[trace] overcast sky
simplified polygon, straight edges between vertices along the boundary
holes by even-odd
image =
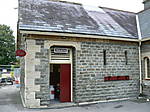
[[[143,10],[143,6],[142,1],[144,0],[65,0],[68,1],[75,2],[84,4],[89,5],[95,6],[99,6],[111,8],[123,10],[128,11],[134,12],[138,12],[142,10]],[[0,24],[4,24],[9,25],[14,32],[15,37],[16,36],[17,24],[17,16],[18,16],[17,12],[18,12],[16,8],[18,7],[18,0],[1,0],[0,3]]]

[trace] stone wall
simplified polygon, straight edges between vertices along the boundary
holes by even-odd
[[[142,41],[141,52],[142,57],[141,55],[142,61],[142,79],[143,79],[142,83],[143,81],[142,85],[143,89],[142,87],[143,91],[143,94],[147,96],[148,97],[150,97],[150,80],[145,79],[145,69],[144,58],[147,57],[150,59],[150,41],[145,41],[147,42],[143,42]]]
[[[20,77],[20,92],[23,102],[25,102],[25,59],[26,58],[22,57],[21,56],[20,61],[21,74]],[[22,49],[26,51],[26,50],[25,47],[26,49],[25,42],[25,38],[23,37],[22,36],[21,41],[20,49]]]
[[[35,58],[36,51],[37,52],[41,51],[40,50],[40,46],[39,46],[35,44],[36,42],[35,40],[27,39],[26,40],[26,51],[27,53],[25,57],[25,103],[26,107],[31,108],[36,108],[40,106],[40,99],[36,99],[35,97],[35,93],[38,91],[40,91],[40,87],[39,85],[35,85],[35,80],[36,78],[40,78],[40,72],[39,72],[35,70],[35,66],[40,65],[40,60]]]
[[[77,50],[74,48],[72,48],[72,52],[73,58],[72,57],[73,61],[72,59],[73,67],[72,65],[73,69],[73,73],[72,71],[73,75],[73,79],[72,77],[73,81],[73,101],[76,101],[76,96],[75,98],[76,93],[75,95],[76,90],[75,92],[76,88],[76,86],[75,86],[77,81],[76,80],[76,71],[77,73],[76,68],[77,66],[76,63],[77,58],[76,60],[77,54]]]
[[[44,44],[44,40],[34,39],[25,39],[25,37],[22,37],[22,40],[20,49],[26,50],[27,54],[26,56],[21,58],[20,62],[21,66],[21,76],[20,80],[21,84],[21,90],[20,88],[21,95],[26,107],[29,108],[35,108],[44,107],[48,105],[49,103],[49,49],[45,49]]]
[[[76,66],[76,75],[75,92],[75,102],[86,102],[103,100],[118,99],[124,98],[137,97],[139,94],[139,62],[138,43],[136,44],[131,44],[120,42],[106,41],[103,42],[82,42],[81,45],[81,51],[77,51],[77,55],[76,60],[77,61]],[[104,79],[105,76],[123,76],[126,75],[130,76],[130,80],[124,81],[113,81],[105,82]],[[106,50],[106,65],[104,65],[103,54],[103,50]],[[128,64],[126,66],[125,56],[124,52],[127,51]]]
[[[49,73],[50,75],[49,68],[50,68],[49,65],[49,48],[45,48],[44,45],[44,40],[36,40],[36,45],[39,46],[40,46],[40,51],[36,52],[35,57],[35,58],[40,60],[40,64],[39,65],[35,65],[35,71],[41,72],[40,73],[40,77],[35,79],[35,85],[40,85],[40,91],[38,92],[36,92],[36,99],[40,99],[40,106],[44,106],[49,104],[50,97],[49,96],[50,91],[49,88]]]

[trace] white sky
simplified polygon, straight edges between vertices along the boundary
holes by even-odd
[[[84,4],[89,5],[95,6],[99,6],[111,8],[123,10],[128,11],[134,12],[138,12],[142,10],[143,10],[143,6],[142,1],[144,0],[65,0],[68,1],[75,2]],[[17,9],[14,9],[18,7],[18,0],[1,0],[0,3],[0,24],[4,24],[9,25],[14,32],[14,36],[16,36],[17,26],[17,20],[18,14],[16,13],[18,13]]]

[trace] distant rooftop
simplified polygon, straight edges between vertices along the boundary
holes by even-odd
[[[150,36],[150,8],[148,9],[147,9],[143,11],[142,11],[138,14],[140,26],[141,34],[142,38],[149,38]]]

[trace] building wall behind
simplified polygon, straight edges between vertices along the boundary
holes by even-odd
[[[144,0],[144,8],[145,10],[150,8],[150,0]]]
[[[149,9],[142,11],[139,13],[138,12],[139,22],[141,33],[142,38],[146,38],[150,37],[150,28],[149,30],[150,22],[149,20],[150,16],[150,7]],[[150,2],[149,0],[149,4],[150,6]]]
[[[150,41],[145,41],[147,42],[142,42],[141,50],[142,58],[142,77],[143,81],[142,85],[143,89],[143,94],[149,97],[150,97],[150,80],[146,80],[145,77],[146,77],[145,74],[145,65],[144,58],[146,57],[150,59]]]

